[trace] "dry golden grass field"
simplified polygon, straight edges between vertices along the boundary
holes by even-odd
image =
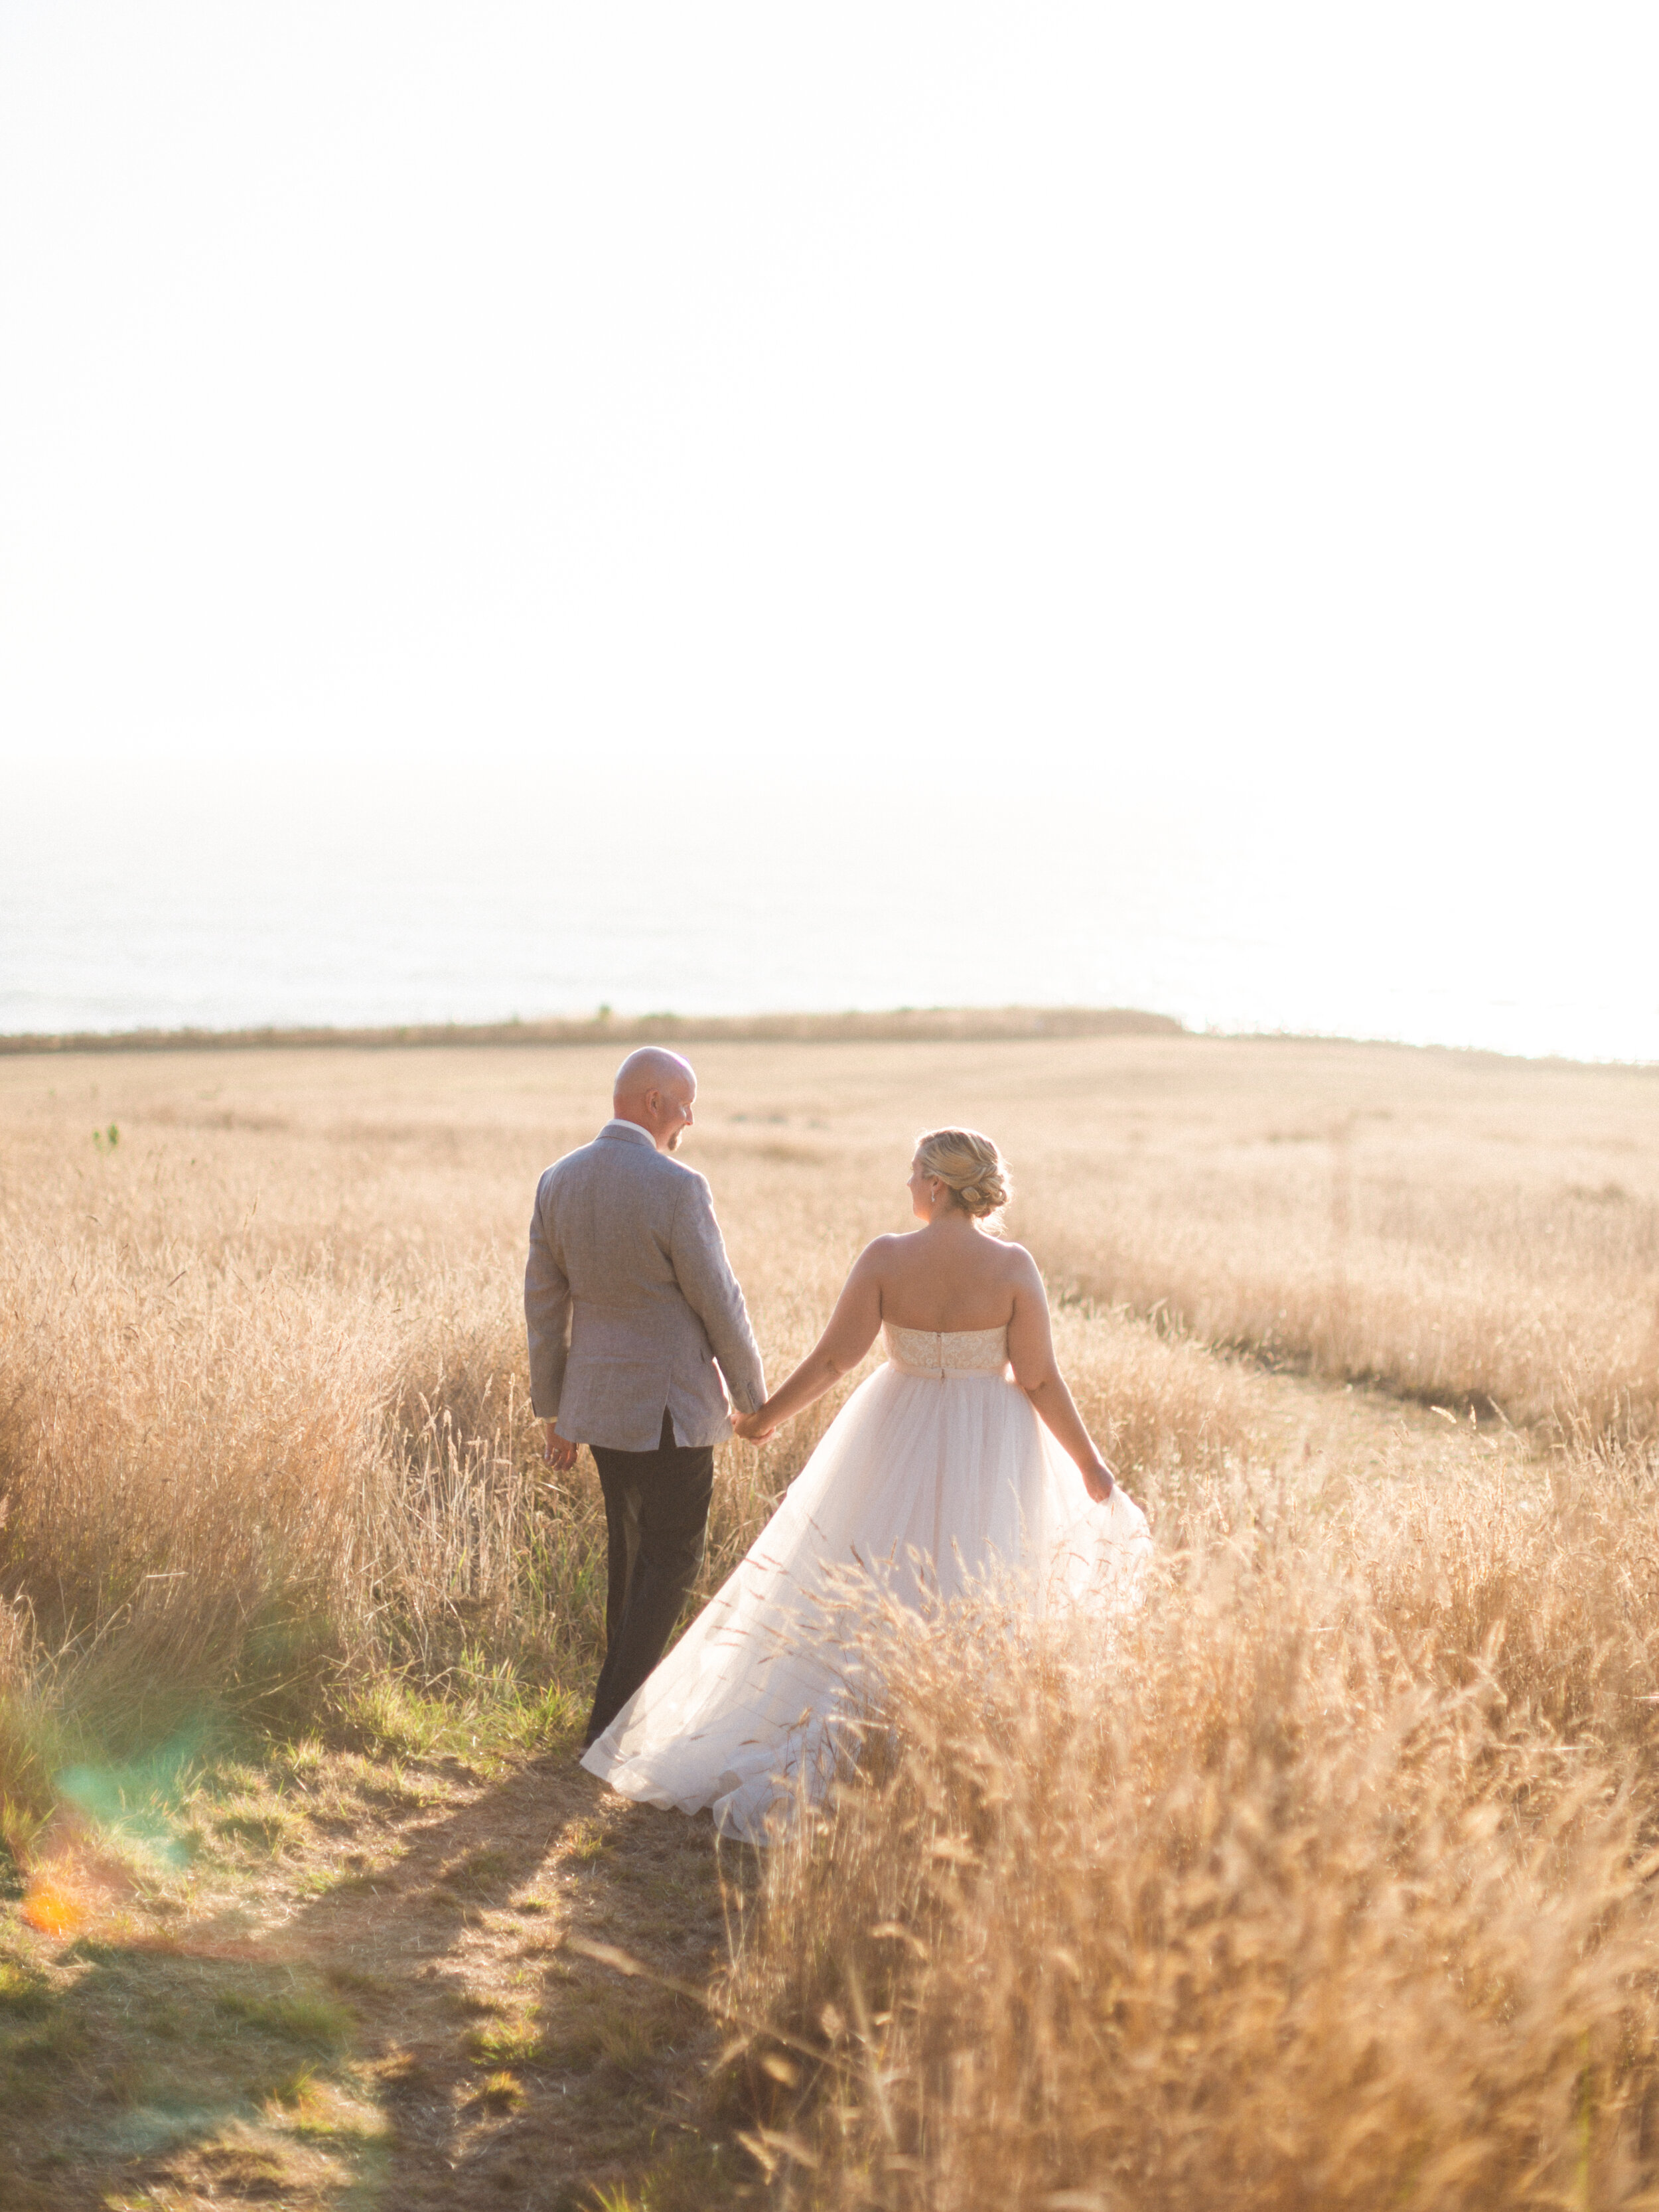
[[[1079,1401],[1153,1522],[1160,1563],[1146,1611],[1113,1640],[1025,1631],[991,1604],[920,1632],[872,1615],[891,1723],[823,1813],[768,1856],[714,1848],[707,1825],[622,1804],[574,1764],[603,1608],[602,1525],[591,1467],[550,1485],[526,1407],[519,1279],[536,1174],[603,1119],[614,1048],[583,1045],[21,1054],[0,1068],[0,2207],[595,2205],[648,2212],[734,2203],[1086,2212],[1659,2204],[1659,1074],[1330,1043],[1129,1036],[710,1041],[687,1157],[708,1174],[772,1375],[808,1346],[859,1243],[902,1224],[911,1139],[946,1119],[988,1128],[1014,1164],[1012,1228],[1043,1265]],[[769,1448],[721,1452],[706,1587],[739,1554],[836,1409],[833,1399]]]

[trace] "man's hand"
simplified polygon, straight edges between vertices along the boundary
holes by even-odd
[[[753,1412],[732,1416],[733,1433],[744,1441],[759,1443],[768,1441],[775,1431],[778,1424],[764,1419],[764,1407]]]
[[[544,1462],[558,1473],[568,1473],[575,1466],[578,1445],[557,1435],[555,1420],[544,1420],[544,1436],[543,1455]]]

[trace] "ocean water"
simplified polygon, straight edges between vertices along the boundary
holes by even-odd
[[[321,1024],[349,1025],[667,1011],[686,1014],[1009,1003],[1133,1006],[1173,1015],[1194,1028],[1356,1036],[1595,1059],[1659,1061],[1659,972],[1643,877],[1595,866],[1540,867],[1510,841],[1481,848],[1455,821],[1439,836],[1348,814],[1338,825],[1283,810],[1248,819],[1237,804],[1200,808],[1162,795],[961,811],[823,790],[766,794],[691,775],[643,800],[614,781],[588,789],[483,769],[472,781],[423,771],[398,781],[314,765],[301,771],[14,776],[0,889],[0,1033]]]

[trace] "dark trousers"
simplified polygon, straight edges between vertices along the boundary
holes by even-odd
[[[605,1500],[608,1551],[606,1651],[584,1741],[590,1745],[605,1729],[659,1660],[702,1559],[713,1479],[714,1448],[677,1445],[670,1417],[665,1409],[659,1447],[645,1453],[592,1447]]]

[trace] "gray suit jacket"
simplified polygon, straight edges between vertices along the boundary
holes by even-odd
[[[707,1182],[700,1174],[658,1150],[645,1129],[612,1120],[595,1140],[556,1162],[540,1178],[531,1227],[525,1296],[533,1409],[568,1440],[637,1452],[657,1448],[665,1407],[681,1445],[712,1445],[730,1432],[730,1395],[743,1411],[753,1411],[765,1398],[763,1370],[740,1291],[729,1266]]]

